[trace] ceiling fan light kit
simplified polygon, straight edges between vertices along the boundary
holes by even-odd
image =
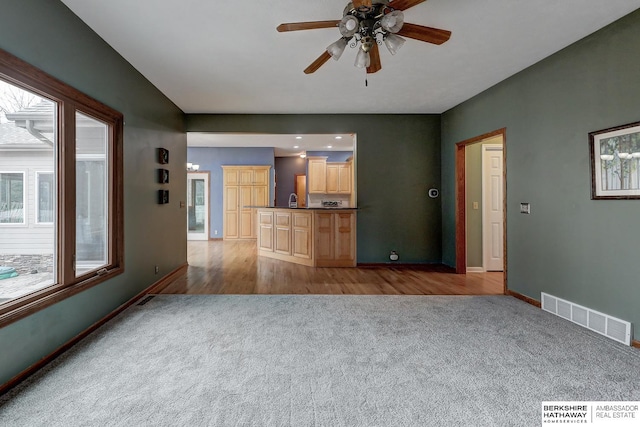
[[[383,40],[387,48],[392,55],[395,55],[405,42],[405,39],[395,34],[390,33],[384,36]]]
[[[421,3],[426,0],[351,0],[344,9],[342,19],[333,21],[319,21],[281,24],[276,28],[280,32],[325,28],[333,28],[337,27],[342,37],[327,48],[304,72],[308,74],[315,72],[330,58],[337,60],[341,57],[347,45],[358,49],[354,65],[359,68],[366,68],[368,73],[375,73],[381,69],[380,57],[378,51],[378,44],[384,43],[391,54],[395,55],[405,42],[402,36],[413,39],[438,45],[447,41],[451,35],[450,31],[413,24],[405,23],[402,11]]]
[[[359,49],[358,54],[357,52],[356,59],[354,65],[359,68],[364,68],[369,67],[371,62],[370,60],[370,56],[369,52],[368,52],[363,49]]]
[[[390,33],[397,33],[401,29],[404,22],[404,14],[400,11],[395,10],[383,16],[380,20],[380,24],[382,28],[386,31]]]
[[[350,38],[354,36],[357,32],[359,27],[359,21],[355,16],[351,15],[345,15],[341,21],[339,25],[339,30],[343,37]]]
[[[326,50],[330,54],[333,59],[337,61],[341,56],[345,49],[347,45],[347,40],[344,38],[340,38],[340,39],[328,46]]]

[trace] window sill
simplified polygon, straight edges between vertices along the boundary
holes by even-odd
[[[96,274],[71,286],[53,285],[36,292],[17,298],[0,305],[0,329],[12,323],[29,316],[37,312],[55,304],[63,300],[93,287],[123,273],[125,267],[115,267],[100,275]]]

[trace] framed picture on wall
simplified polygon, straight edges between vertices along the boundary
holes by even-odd
[[[169,190],[158,190],[158,203],[161,204],[165,204],[169,203]]]
[[[170,183],[169,182],[169,170],[165,169],[158,169],[158,182],[162,184]]]
[[[589,141],[591,169],[592,199],[640,199],[640,122],[633,123],[589,133]]]
[[[162,148],[158,148],[158,162],[161,164],[168,164],[169,162],[169,151],[166,149]]]

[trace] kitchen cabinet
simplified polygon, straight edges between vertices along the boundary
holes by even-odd
[[[317,211],[315,214],[315,236],[316,258],[315,265],[319,267],[350,267],[356,265],[355,250],[356,252],[355,229],[355,212],[327,212]]]
[[[343,162],[339,163],[326,163],[326,194],[349,194],[352,192],[351,177],[352,176],[351,169],[351,162]]]
[[[269,176],[271,166],[223,166],[223,239],[255,239],[257,235],[257,206],[267,206],[269,202]]]
[[[274,214],[275,227],[274,240],[274,252],[283,255],[291,255],[291,213],[287,211],[276,211]]]
[[[258,213],[259,222],[258,243],[258,255],[309,266],[326,267],[356,267],[356,211],[352,209],[331,210],[327,209],[296,209],[274,208],[259,208]]]
[[[313,223],[312,212],[292,211],[292,255],[297,258],[307,260],[312,260],[312,239],[313,235],[312,224]]]
[[[326,194],[337,194],[339,191],[339,165],[335,163],[326,163]]]
[[[341,194],[351,194],[353,191],[352,179],[353,175],[352,168],[352,162],[347,162],[339,166],[339,177],[338,192]]]
[[[271,211],[259,211],[257,215],[258,217],[259,228],[258,233],[258,247],[259,251],[265,251],[274,252],[274,232],[273,223],[274,213]]]
[[[307,188],[309,194],[326,194],[326,157],[308,157],[308,167]]]
[[[352,166],[351,162],[327,162],[325,157],[308,157],[308,181],[307,185],[309,194],[352,194]]]

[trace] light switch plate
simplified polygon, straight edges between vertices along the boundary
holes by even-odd
[[[520,213],[525,214],[530,214],[530,203],[520,203]]]

